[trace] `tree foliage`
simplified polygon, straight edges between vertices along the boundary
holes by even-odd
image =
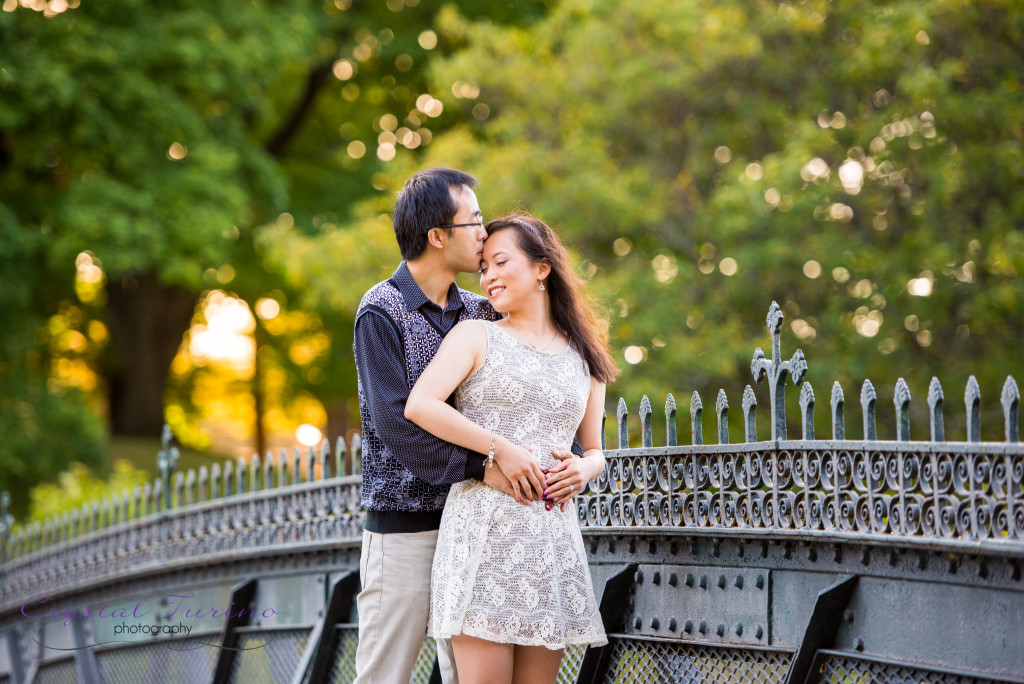
[[[0,444],[3,478],[20,468],[36,479],[73,459],[96,460],[101,429],[85,405],[106,407],[116,428],[121,409],[147,405],[163,420],[163,380],[199,303],[217,288],[250,304],[272,298],[281,317],[254,317],[261,370],[232,384],[291,398],[316,397],[332,422],[354,423],[355,375],[350,352],[354,308],[365,288],[391,272],[398,258],[389,226],[394,194],[412,170],[435,163],[465,168],[481,178],[480,198],[488,217],[525,207],[558,227],[608,310],[613,346],[626,371],[612,392],[636,406],[641,394],[711,392],[723,385],[737,404],[755,344],[767,345],[763,315],[774,298],[786,311],[785,353],[802,346],[819,396],[838,378],[852,401],[865,377],[886,397],[901,374],[919,399],[935,374],[953,397],[974,373],[989,405],[1014,364],[1020,328],[1024,154],[1024,17],[1009,0],[799,2],[667,0],[632,3],[592,0],[441,5],[423,2],[148,3],[130,0],[115,5],[73,2],[57,17],[22,8],[0,14],[0,319],[0,418],[9,433],[54,435],[52,439],[8,439]],[[180,419],[190,421],[210,384],[180,355],[169,396]],[[915,433],[923,429],[922,401],[916,401]],[[987,438],[997,438],[994,420],[985,420]]]
[[[113,433],[156,435],[164,418],[166,376],[203,293],[223,288],[253,304],[258,298],[301,299],[274,266],[278,258],[259,234],[288,220],[295,233],[315,235],[345,224],[361,199],[378,194],[373,178],[397,149],[423,149],[435,128],[450,125],[416,103],[427,91],[423,69],[432,56],[456,48],[430,31],[438,6],[413,0],[353,4],[350,0],[226,3],[126,1],[118,4],[71,1],[67,3],[5,3],[0,19],[0,217],[10,248],[3,253],[17,268],[3,271],[4,282],[14,281],[3,314],[12,321],[0,371],[5,401],[24,402],[33,386],[76,385],[93,394],[89,401],[107,415]],[[282,391],[313,391],[328,405],[354,393],[354,381],[323,372],[312,379],[285,363]],[[528,21],[543,11],[543,3],[527,0],[500,4],[469,0],[460,8],[470,17],[485,15],[499,21]],[[69,453],[37,463],[63,463],[94,448],[99,430],[80,401],[55,395],[49,400],[77,408],[83,428]],[[317,366],[345,356],[351,336],[340,324],[340,342],[315,359]],[[264,330],[263,344],[271,350],[289,345]],[[360,261],[358,254],[347,253],[331,276]],[[25,460],[27,454],[6,452],[4,460]],[[31,378],[14,375],[14,369],[29,368]]]
[[[601,0],[568,0],[535,25],[510,28],[469,22],[450,12],[444,17],[444,31],[468,36],[468,47],[432,68],[435,83],[471,82],[481,90],[474,102],[452,100],[471,123],[434,141],[429,158],[479,169],[485,202],[494,213],[516,201],[557,225],[582,257],[581,268],[611,308],[613,344],[627,369],[613,393],[627,396],[635,408],[641,394],[708,392],[723,384],[738,405],[755,343],[766,347],[765,312],[774,299],[787,314],[784,346],[803,348],[810,362],[810,379],[824,400],[833,379],[840,379],[851,402],[867,377],[885,398],[901,374],[918,397],[916,423],[924,424],[924,398],[931,375],[939,376],[954,397],[974,373],[998,417],[996,398],[1006,375],[1016,370],[1024,267],[1024,197],[1017,189],[1024,174],[1024,16],[1008,2],[715,2],[614,3]],[[482,124],[470,119],[483,103],[490,113]],[[990,438],[1000,438],[999,421],[989,420]]]

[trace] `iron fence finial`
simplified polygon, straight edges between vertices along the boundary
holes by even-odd
[[[895,386],[893,402],[896,411],[897,441],[910,441],[910,425],[909,406],[911,399],[911,395],[904,378],[900,377]]]
[[[653,446],[652,423],[652,408],[648,397],[645,393],[642,398],[639,410],[639,415],[641,423],[642,433],[642,446],[647,447]]]
[[[618,449],[628,449],[628,438],[627,419],[628,411],[624,398],[620,397],[617,406],[616,416],[617,418],[618,444]]]
[[[802,420],[802,440],[813,440],[815,437],[813,418],[815,399],[813,390],[809,382],[804,382],[801,388],[799,403],[801,408]]]
[[[728,425],[728,417],[727,417],[729,405],[724,389],[720,389],[716,401],[716,415],[718,431],[718,440],[719,444],[729,444]]]
[[[794,385],[799,386],[808,369],[802,350],[798,349],[790,360],[783,362],[781,352],[781,332],[784,315],[777,302],[773,301],[768,313],[767,322],[772,341],[772,360],[767,359],[760,347],[756,347],[750,367],[756,383],[768,376],[772,419],[772,440],[786,439],[785,398],[785,380],[790,376]]]
[[[677,443],[677,427],[676,422],[677,406],[673,394],[668,393],[665,406],[666,424],[666,442],[668,446],[675,446]]]
[[[1004,428],[1006,441],[1012,443],[1019,441],[1018,432],[1018,421],[1017,417],[1020,395],[1017,384],[1012,376],[1007,376],[1001,394],[1001,403],[1003,407],[1004,417]]]
[[[869,379],[865,379],[861,391],[861,401],[865,441],[873,441],[877,440],[877,434],[875,416],[875,407],[877,396],[874,388]]]
[[[967,415],[967,442],[980,442],[980,388],[975,375],[970,375],[965,391],[965,404]]]
[[[845,420],[844,413],[845,397],[841,386],[838,381],[834,381],[832,388],[830,402],[832,413],[832,435],[834,440],[845,440]]]
[[[942,387],[938,378],[933,376],[929,386],[927,401],[929,406],[930,424],[930,431],[931,441],[936,442],[940,442],[945,441],[943,412],[942,409],[944,398]]]
[[[756,396],[752,388],[749,384],[745,386],[741,405],[744,417],[745,429],[745,442],[750,443],[757,441],[756,426],[756,415],[755,411],[757,404]]]
[[[692,444],[696,445],[703,444],[702,427],[702,403],[698,392],[694,391],[691,398],[690,414],[691,416],[691,434]]]

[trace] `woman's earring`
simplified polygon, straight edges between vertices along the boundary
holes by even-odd
[[[545,288],[543,281],[541,281],[539,286],[539,290],[544,292]]]

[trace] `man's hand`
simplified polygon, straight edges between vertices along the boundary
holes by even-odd
[[[504,475],[499,467],[485,468],[483,483],[497,490],[505,493],[516,498],[516,495],[508,478]],[[527,505],[531,502],[518,499]]]

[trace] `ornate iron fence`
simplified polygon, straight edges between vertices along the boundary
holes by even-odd
[[[845,439],[844,394],[837,383],[831,388],[832,438],[815,439],[814,394],[808,382],[800,387],[801,439],[787,440],[784,395],[787,378],[799,385],[808,368],[802,352],[783,362],[780,341],[782,314],[774,303],[768,315],[772,358],[757,348],[750,367],[756,380],[768,382],[771,440],[756,441],[756,395],[748,385],[742,400],[745,443],[729,443],[726,395],[720,391],[714,408],[719,444],[704,445],[702,400],[695,391],[690,404],[692,445],[677,445],[676,400],[667,397],[665,445],[653,446],[652,408],[646,396],[639,405],[640,447],[630,449],[625,401],[617,404],[617,449],[607,450],[608,468],[576,501],[610,644],[598,649],[567,649],[559,682],[951,682],[1024,681],[1024,448],[1018,443],[1016,383],[1008,376],[1001,397],[1006,442],[980,442],[980,391],[972,377],[966,389],[967,441],[945,441],[942,388],[934,378],[928,393],[931,441],[910,441],[908,388],[900,379],[893,397],[897,439],[879,441],[875,424],[876,392],[866,380],[860,393],[865,440]],[[141,489],[13,530],[5,508],[0,519],[0,682],[164,680],[348,682],[353,676],[359,545],[364,512],[360,508],[359,442],[265,456],[176,473],[177,453],[167,432],[158,460],[161,478]],[[434,647],[427,639],[412,681],[431,681]],[[147,634],[147,638],[119,638],[118,628]],[[347,447],[357,472],[344,472]]]

